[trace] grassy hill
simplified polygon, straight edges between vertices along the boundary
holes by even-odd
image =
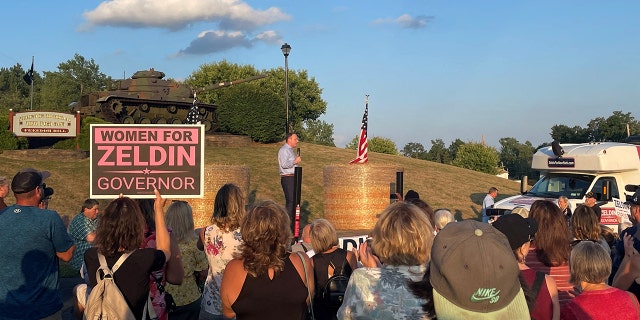
[[[457,219],[477,218],[481,209],[481,203],[489,187],[495,186],[501,191],[498,199],[517,194],[519,190],[519,183],[489,175],[448,165],[386,154],[369,153],[369,163],[375,165],[396,165],[404,168],[404,190],[414,189],[420,193],[420,197],[429,203],[434,209],[445,207],[453,211]],[[7,152],[0,154],[0,175],[10,178],[20,169],[30,167],[50,171],[52,176],[45,182],[56,190],[49,207],[62,215],[73,216],[78,212],[82,203],[89,195],[89,159],[64,159],[40,154],[36,156],[28,150],[23,153]],[[246,165],[250,171],[250,188],[258,199],[272,199],[284,205],[284,197],[281,189],[277,163],[277,152],[281,144],[262,144],[255,143],[247,147],[220,147],[206,146],[205,157],[207,163],[234,165]],[[310,218],[323,216],[323,168],[330,165],[345,164],[355,157],[355,151],[306,143],[299,143],[303,161],[303,178],[302,201],[307,201]],[[10,192],[6,202],[12,204],[14,200]]]

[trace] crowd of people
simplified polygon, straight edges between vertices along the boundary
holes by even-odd
[[[74,315],[79,319],[93,308],[90,295],[101,280],[102,264],[114,269],[113,278],[134,317],[141,319],[425,319],[605,319],[615,313],[617,319],[640,319],[640,232],[635,225],[623,231],[617,239],[600,224],[597,210],[589,201],[570,210],[565,198],[555,202],[538,199],[527,209],[491,219],[490,223],[473,220],[457,221],[450,209],[434,209],[413,190],[378,214],[368,240],[349,251],[341,247],[336,229],[329,220],[318,218],[303,227],[301,241],[294,244],[289,209],[268,199],[250,204],[240,188],[232,183],[221,186],[216,195],[209,225],[196,230],[191,206],[186,201],[172,201],[169,207],[156,189],[154,199],[134,199],[122,196],[109,202],[102,211],[98,200],[86,199],[67,228],[57,212],[42,208],[41,201],[48,194],[43,183],[50,173],[27,168],[17,173],[9,184],[17,202],[0,210],[0,224],[10,225],[0,237],[0,261],[0,319],[61,319],[62,300],[60,295],[58,261],[66,261],[85,281],[75,288]],[[640,191],[628,201],[632,222],[640,222]],[[482,204],[489,209],[498,190],[491,188]],[[9,181],[0,176],[0,200],[8,193]]]

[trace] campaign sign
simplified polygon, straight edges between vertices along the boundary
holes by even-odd
[[[90,197],[101,199],[117,197],[121,194],[136,198],[154,198],[154,187],[166,198],[198,198],[203,196],[204,190],[203,180],[204,172],[204,125],[183,125],[157,124],[151,125],[129,124],[91,124],[91,148]]]

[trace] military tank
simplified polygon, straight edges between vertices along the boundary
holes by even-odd
[[[266,78],[266,74],[263,74],[240,80],[218,83],[200,88],[194,88],[171,81],[163,80],[166,73],[152,69],[135,72],[131,78],[116,81],[114,87],[107,91],[92,92],[81,97],[80,101],[74,104],[72,108],[73,113],[79,111],[82,116],[96,116],[112,123],[135,124],[180,124],[185,123],[188,114],[194,103],[197,103],[201,121],[205,125],[205,132],[213,132],[219,130],[219,123],[216,111],[217,105],[196,102],[196,95],[201,92],[225,87],[259,79]]]

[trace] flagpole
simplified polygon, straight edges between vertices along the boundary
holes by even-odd
[[[30,110],[33,110],[33,93],[34,87],[33,74],[34,56],[32,56],[31,74],[31,78],[30,95]]]

